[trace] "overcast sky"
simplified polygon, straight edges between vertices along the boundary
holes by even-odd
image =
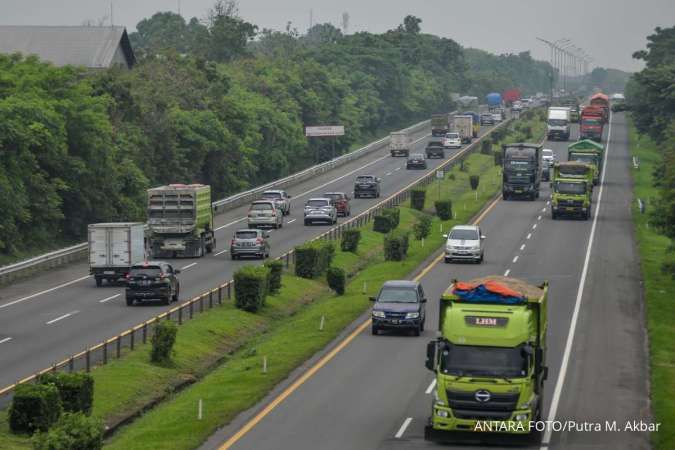
[[[240,16],[262,28],[284,29],[288,20],[303,33],[309,27],[311,9],[314,23],[327,22],[340,26],[343,11],[350,14],[349,32],[361,31],[382,32],[399,24],[405,15],[411,14],[422,18],[422,31],[451,38],[466,47],[473,47],[499,53],[530,50],[537,59],[549,59],[548,49],[534,38],[539,37],[552,41],[568,38],[595,58],[595,65],[633,71],[641,69],[641,63],[630,58],[633,51],[643,49],[646,43],[645,38],[657,26],[667,27],[675,25],[675,0],[408,0],[239,0]],[[110,14],[110,0],[0,0],[0,25],[79,25],[87,19],[99,19]],[[203,18],[214,0],[113,0],[114,23],[134,30],[138,22],[158,11],[177,11],[180,6],[182,16]]]

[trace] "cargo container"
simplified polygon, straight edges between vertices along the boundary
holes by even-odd
[[[89,259],[90,274],[94,276],[96,286],[101,286],[103,282],[114,283],[125,277],[131,266],[145,259],[145,227],[143,223],[131,222],[127,223],[105,223],[89,224],[88,229]]]

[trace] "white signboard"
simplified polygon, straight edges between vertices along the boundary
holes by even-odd
[[[306,129],[306,136],[309,137],[335,136],[340,136],[345,135],[344,126],[307,126]]]
[[[436,173],[436,178],[439,179],[443,179],[444,177],[444,171],[440,170],[437,170]]]

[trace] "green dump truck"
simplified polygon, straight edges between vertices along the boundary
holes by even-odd
[[[574,143],[568,146],[568,161],[578,161],[593,165],[594,167],[593,184],[598,185],[603,169],[603,164],[604,146],[591,140],[585,139]]]
[[[555,164],[553,170],[551,210],[553,220],[563,216],[574,216],[581,217],[588,220],[591,216],[592,188],[593,184],[594,166],[578,161],[569,161]]]
[[[514,278],[498,276],[488,276],[467,282],[454,282],[440,299],[439,329],[440,337],[427,344],[426,367],[435,373],[436,383],[431,415],[425,428],[425,439],[437,442],[451,440],[457,432],[501,433],[537,436],[535,424],[543,415],[544,382],[548,372],[545,362],[547,323],[547,281],[538,287]]]
[[[150,232],[150,250],[153,258],[190,257],[200,257],[207,253],[212,252],[216,245],[216,241],[213,229],[213,217],[210,186],[199,184],[186,185],[182,184],[172,184],[148,190],[148,224]]]

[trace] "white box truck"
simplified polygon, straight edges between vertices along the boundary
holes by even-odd
[[[453,121],[453,131],[459,133],[462,143],[466,144],[471,142],[473,137],[473,115],[455,115]]]
[[[571,111],[569,107],[551,107],[548,109],[547,128],[547,137],[550,141],[556,138],[565,141],[569,140],[570,134]]]
[[[113,283],[126,276],[131,266],[145,259],[145,232],[143,223],[100,223],[88,225],[89,258],[90,274],[94,276],[96,285],[100,287],[105,279],[108,283]]]
[[[390,135],[390,143],[389,147],[391,156],[402,156],[406,157],[408,156],[411,144],[411,140],[406,132],[391,132]]]

